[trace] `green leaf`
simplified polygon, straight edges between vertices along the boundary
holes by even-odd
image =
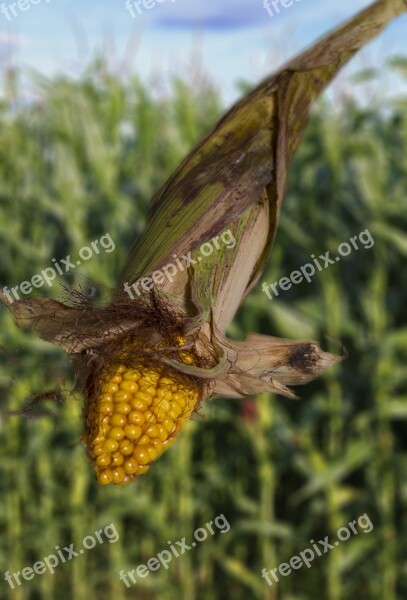
[[[368,461],[373,454],[373,446],[365,441],[360,442],[355,442],[348,446],[347,454],[341,460],[334,463],[326,464],[322,470],[318,469],[316,474],[313,475],[308,483],[292,496],[292,500],[299,503],[319,492],[340,481]]]

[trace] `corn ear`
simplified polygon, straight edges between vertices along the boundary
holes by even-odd
[[[324,353],[315,342],[283,340],[262,336],[251,336],[244,342],[234,342],[225,338],[225,332],[241,302],[257,282],[272,247],[286,186],[287,171],[306,127],[311,104],[344,64],[395,17],[407,10],[407,0],[379,0],[355,17],[323,38],[262,83],[233,107],[195,148],[153,199],[147,227],[133,248],[124,267],[118,287],[108,304],[98,308],[75,292],[70,306],[43,298],[31,298],[11,303],[0,289],[0,299],[10,310],[18,325],[63,348],[83,362],[88,370],[84,441],[100,483],[127,483],[150,468],[153,461],[168,447],[204,398],[215,394],[238,397],[269,391],[296,397],[287,386],[306,383],[343,358]],[[147,298],[132,300],[123,292],[123,282],[132,283],[171,262],[174,254],[196,256],[200,245],[227,229],[231,229],[236,241],[234,248],[223,248],[187,270],[179,270],[173,281],[163,280]]]
[[[197,407],[201,398],[199,386],[192,379],[169,373],[165,374],[159,369],[141,364],[137,367],[129,368],[120,364],[113,372],[105,371],[99,383],[96,397],[91,394],[87,400],[84,417],[85,429],[83,440],[96,473],[97,480],[101,485],[114,484],[125,484],[148,471],[152,463],[171,446],[176,437]],[[186,362],[192,362],[191,356],[184,352],[182,359]]]

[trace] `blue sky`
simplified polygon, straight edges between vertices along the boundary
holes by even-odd
[[[159,77],[165,81],[174,74],[185,76],[198,61],[221,93],[227,104],[237,97],[236,81],[244,79],[254,83],[271,72],[283,62],[341,21],[369,4],[369,0],[345,0],[335,3],[330,0],[294,0],[291,7],[282,9],[271,18],[263,6],[263,0],[160,0],[143,0],[153,6],[150,10],[141,5],[141,15],[133,8],[134,19],[125,6],[125,0],[34,0],[38,3],[30,5],[32,0],[20,0],[30,7],[25,11],[18,10],[15,18],[10,12],[11,0],[3,2],[11,19],[0,13],[0,69],[11,60],[16,65],[24,69],[32,67],[47,75],[59,72],[78,77],[96,50],[102,51],[116,69],[123,68],[140,73],[143,78]],[[370,66],[382,67],[389,54],[404,53],[407,57],[407,16],[401,18],[363,51],[336,83],[337,90],[347,90],[348,73]],[[366,86],[367,94],[396,89],[398,83],[384,74],[384,79]]]

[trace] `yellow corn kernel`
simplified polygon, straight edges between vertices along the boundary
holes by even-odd
[[[119,385],[121,390],[127,391],[132,393],[137,392],[139,388],[138,384],[134,381],[128,380],[123,380]]]
[[[125,414],[129,414],[127,413],[131,412],[131,407],[128,403],[124,402],[120,402],[114,407],[115,413]]]
[[[125,471],[122,467],[118,467],[113,470],[112,475],[112,482],[116,484],[118,484],[122,483],[126,475]]]
[[[100,401],[101,402],[106,402],[113,403],[113,395],[111,394],[102,394]]]
[[[147,446],[144,448],[139,446],[135,448],[134,456],[138,463],[142,465],[148,464],[150,462],[150,458],[148,453]]]
[[[177,416],[181,415],[183,411],[183,409],[179,402],[175,400],[174,396],[178,396],[178,394],[174,394],[173,396],[174,400],[171,402],[170,403],[170,409],[177,413]]]
[[[134,397],[131,401],[131,408],[136,411],[143,413],[145,413],[148,409],[148,404],[143,400]]]
[[[161,453],[163,446],[163,442],[159,439],[153,439],[152,442],[151,442],[154,447],[155,448],[156,448],[158,454]]]
[[[151,424],[153,425],[149,425],[145,431],[145,435],[152,439],[155,438],[159,438],[160,436],[160,431],[157,425],[155,424]]]
[[[137,474],[139,476],[147,472],[150,468],[150,466],[148,465],[139,465],[139,468]]]
[[[180,415],[181,414],[172,409],[169,409],[167,412],[167,417],[170,419],[175,421]]]
[[[119,450],[121,454],[125,457],[133,455],[134,449],[134,444],[130,441],[126,439],[120,443]]]
[[[140,400],[145,402],[147,405],[148,406],[151,404],[152,400],[152,396],[144,392],[139,391],[135,393],[134,397],[136,400]]]
[[[129,423],[130,423],[137,425],[143,425],[145,421],[145,417],[142,412],[137,411],[133,411],[129,413],[128,418]]]
[[[123,402],[127,403],[131,400],[133,396],[131,392],[123,390],[119,390],[114,396],[114,401],[118,403]]]
[[[130,458],[124,462],[124,469],[126,473],[126,474],[131,475],[136,474],[139,466],[135,459],[134,458]]]
[[[110,414],[113,412],[114,408],[114,406],[112,402],[102,402],[102,403],[100,406],[100,412],[103,414]]]
[[[168,437],[168,433],[164,426],[160,423],[158,425],[159,437],[162,442],[164,442]]]
[[[103,386],[101,390],[102,394],[106,393],[107,394],[115,394],[118,390],[119,388],[117,384],[115,383],[108,383]]]
[[[140,375],[139,371],[133,370],[132,369],[128,370],[124,367],[124,371],[123,378],[125,380],[136,381],[140,379]]]
[[[157,422],[161,422],[167,417],[167,413],[159,408],[157,408],[153,411]],[[151,419],[147,422],[151,423],[155,420],[152,419]]]
[[[157,402],[157,400],[163,400],[161,399],[171,400],[172,398],[172,392],[167,389],[161,387],[157,389],[155,397],[155,402]]]
[[[112,438],[114,440],[121,441],[125,436],[124,430],[122,428],[118,427],[114,427],[108,432],[107,436],[108,438]]]
[[[146,423],[148,424],[154,421],[154,415],[152,411],[148,410],[146,410],[144,414],[145,420]]]
[[[142,428],[138,425],[133,424],[129,424],[124,427],[124,432],[126,436],[129,440],[136,440],[141,437],[143,432]]]
[[[158,456],[158,452],[156,448],[152,445],[151,444],[146,447],[146,448],[149,459],[149,462],[153,462]]]
[[[148,394],[151,398],[152,396],[153,399],[156,394],[156,390],[157,392],[155,385],[147,382],[139,382],[139,391]]]
[[[106,453],[102,453],[104,454],[99,455],[96,460],[96,464],[100,467],[106,467],[110,465],[111,461],[112,460],[110,455]]]
[[[97,445],[93,447],[93,453],[95,457],[99,456],[104,453],[102,446],[98,445]]]
[[[124,462],[124,457],[125,455],[119,451],[114,453],[113,452],[112,458],[113,456],[112,465],[115,466],[121,466]]]
[[[173,433],[176,427],[174,421],[170,419],[164,419],[162,422],[162,424],[165,428],[169,434]]]
[[[103,485],[107,485],[113,481],[113,475],[111,470],[109,469],[103,469],[97,472],[97,482]]]
[[[111,454],[117,450],[119,446],[118,442],[116,440],[110,439],[106,439],[106,440],[103,445],[103,448],[106,453]]]
[[[140,446],[144,446],[150,443],[150,437],[147,435],[142,435],[138,441],[138,445]]]
[[[156,409],[162,410],[166,412],[171,408],[171,404],[167,399],[163,398],[156,397],[153,399],[152,406],[152,410],[154,409],[158,410]]]
[[[113,427],[122,427],[127,424],[127,420],[126,415],[118,413],[114,414],[110,417],[110,425]]]

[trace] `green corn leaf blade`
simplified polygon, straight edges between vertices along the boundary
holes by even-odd
[[[330,486],[341,481],[370,460],[373,452],[373,444],[364,442],[354,442],[349,445],[346,455],[339,461],[329,464],[325,464],[324,469],[317,469],[315,473],[305,485],[292,496],[292,501],[296,503],[300,503]]]

